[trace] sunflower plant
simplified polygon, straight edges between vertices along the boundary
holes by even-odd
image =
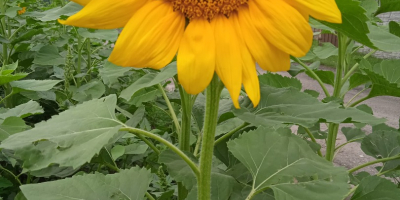
[[[400,24],[394,21],[384,26],[377,15],[400,10],[400,2],[381,0],[379,4],[374,0],[119,0],[26,1],[16,2],[1,0],[1,29],[2,65],[0,72],[0,198],[17,200],[112,199],[243,200],[272,199],[281,200],[370,200],[382,198],[396,200],[400,195],[398,187],[400,151],[399,129],[384,124],[385,120],[374,116],[371,108],[362,103],[369,99],[382,96],[400,97],[398,60],[383,61],[373,66],[368,59],[377,51],[400,52]],[[335,158],[347,144],[360,142],[362,151],[372,157],[370,161],[347,169],[333,164]],[[296,75],[303,73],[313,79],[321,91],[305,90]],[[321,60],[336,57],[335,73],[320,66]],[[330,33],[338,38],[337,44],[319,43],[316,39]],[[377,173],[357,172],[380,162]],[[362,59],[355,60],[354,56],[362,47],[370,50]],[[338,143],[338,134],[344,134],[346,142]],[[365,134],[366,125],[373,127],[369,135]],[[358,91],[354,97],[347,96],[354,90]],[[288,71],[285,76],[276,72]]]

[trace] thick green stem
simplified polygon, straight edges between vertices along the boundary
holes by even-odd
[[[312,70],[304,63],[297,58],[295,57],[291,57],[292,60],[299,64],[308,71],[319,84],[323,90],[326,96],[326,97],[330,97],[330,96],[329,92],[325,86],[325,85],[317,74]]]
[[[341,88],[350,77],[357,68],[358,68],[359,64],[360,63],[357,63],[346,73],[341,82]],[[376,52],[378,50],[372,50],[372,51],[365,55],[363,58],[366,59],[368,58]]]
[[[136,135],[140,134],[141,135],[151,138],[165,145],[173,151],[178,155],[186,162],[196,175],[198,178],[200,173],[199,169],[195,163],[184,153],[177,147],[173,145],[173,144],[161,137],[150,132],[145,131],[140,129],[129,127],[124,127],[119,130],[121,131],[127,131]]]
[[[220,95],[222,90],[218,77],[215,74],[214,77],[206,91],[206,103],[205,118],[203,132],[203,136],[200,157],[200,176],[198,179],[198,200],[211,200],[211,174],[213,151],[214,147],[216,124],[217,126],[218,112]]]
[[[340,97],[340,95],[342,87],[342,76],[343,70],[345,67],[346,62],[345,62],[347,47],[347,37],[340,33],[338,33],[339,43],[338,65],[337,67],[335,81],[333,95],[331,96],[338,98]],[[329,127],[327,145],[326,153],[325,157],[328,161],[332,161],[334,157],[334,154],[337,136],[339,128],[339,124],[330,123]]]
[[[250,124],[246,122],[244,123],[240,126],[232,130],[226,134],[219,138],[215,141],[214,146],[215,146],[221,142],[222,142],[228,139],[235,133],[245,127],[249,125]]]
[[[313,142],[318,144],[314,136],[308,128],[304,127],[303,127],[306,132],[312,141]],[[322,157],[322,152],[321,154],[320,148],[317,152],[318,155]]]
[[[181,128],[178,120],[174,110],[170,101],[166,94],[165,90],[164,89],[161,84],[159,84],[157,85],[160,92],[161,92],[164,99],[168,107],[168,109],[172,118],[177,132],[179,137],[180,137],[181,132]]]
[[[3,54],[2,52],[3,60],[3,66],[8,64],[8,45],[4,43],[2,45]],[[1,18],[1,24],[2,28],[1,31],[4,38],[8,39],[6,27],[5,17],[6,18],[5,16]],[[2,15],[4,15],[6,11],[7,7],[5,6],[7,6],[4,0],[0,0],[0,10]]]
[[[184,91],[183,87],[179,87],[180,92],[181,96],[182,108],[182,124],[181,135],[180,139],[179,144],[180,149],[184,151],[190,151],[190,144],[191,128],[192,108],[193,104],[192,95],[189,94]]]
[[[92,60],[91,55],[92,57],[91,52],[91,42],[89,38],[87,38],[86,42],[87,46],[86,44],[87,58],[87,65],[88,73],[92,71]],[[89,80],[91,80],[91,76],[92,75],[88,74],[89,76]]]
[[[348,169],[348,173],[352,173],[358,170],[363,168],[377,163],[386,162],[391,160],[400,159],[400,155],[396,155],[396,156],[385,158],[379,159],[366,163],[363,164],[353,168],[349,170]]]

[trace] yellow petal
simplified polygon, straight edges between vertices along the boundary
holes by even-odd
[[[240,13],[237,18],[238,23],[245,42],[250,52],[254,58],[261,68],[265,70],[274,72],[279,71],[286,71],[290,69],[290,55],[277,48],[267,41],[252,23],[255,19],[252,18],[250,11],[247,6],[243,6],[238,12]]]
[[[286,2],[281,0],[254,0],[248,2],[252,18],[256,27],[270,43],[285,52],[294,56],[299,57],[305,56],[312,44],[313,33],[306,19],[295,9]]]
[[[109,58],[109,61],[117,65],[127,67],[136,67],[140,68],[147,67],[157,69],[159,69],[167,65],[173,58],[175,56],[184,33],[185,19],[183,15],[178,12],[174,12],[169,3],[165,3],[165,1],[153,1],[148,3],[139,10],[136,13],[127,24],[121,33],[117,41],[113,51]]]
[[[177,58],[177,66],[179,82],[181,83],[186,91],[191,94],[197,94],[203,91],[210,83],[213,77],[215,69],[215,48],[214,29],[207,20],[199,19],[195,19],[190,22],[185,31],[183,39],[182,39]]]
[[[295,7],[301,11],[309,13],[312,16],[317,19],[327,21],[333,23],[342,23],[342,18],[341,13],[335,1],[336,0],[286,0],[287,2]]]
[[[249,36],[249,35],[244,34],[244,30],[248,31],[246,30],[247,26],[242,26],[239,22],[239,18],[237,14],[233,14],[230,18],[234,23],[236,29],[242,37],[241,37],[243,45],[241,49],[242,71],[242,79],[243,85],[247,94],[249,98],[252,102],[255,108],[257,106],[260,100],[260,87],[257,72],[256,65],[252,55],[250,53],[248,49],[245,44],[245,38]],[[242,13],[242,12],[239,11],[241,17]]]
[[[142,7],[147,1],[141,0],[120,0],[116,1],[106,0],[93,0],[88,3],[83,9],[76,14],[70,17],[66,20],[58,20],[62,24],[80,27],[98,29],[112,29],[124,27],[136,11]]]
[[[242,77],[242,67],[241,48],[245,48],[235,28],[232,20],[228,19],[224,16],[218,16],[211,21],[215,26],[215,33],[216,55],[216,71],[218,75],[228,90],[231,96],[233,103],[236,108],[239,108],[239,103],[238,101],[241,89]]]
[[[88,4],[91,0],[71,0],[71,1],[81,5],[84,6]]]

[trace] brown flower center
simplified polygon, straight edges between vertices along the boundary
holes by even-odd
[[[222,14],[228,17],[234,12],[237,11],[240,6],[246,4],[249,0],[166,0],[172,2],[173,7],[174,11],[178,11],[182,13],[189,19],[199,18],[203,18],[209,20],[213,19],[217,14]]]

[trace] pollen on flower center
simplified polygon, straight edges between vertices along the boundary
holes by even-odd
[[[247,4],[248,0],[166,0],[172,2],[173,7],[174,11],[177,11],[182,13],[189,19],[199,18],[203,18],[209,20],[213,19],[217,14],[222,14],[228,17],[234,12],[242,5]]]

